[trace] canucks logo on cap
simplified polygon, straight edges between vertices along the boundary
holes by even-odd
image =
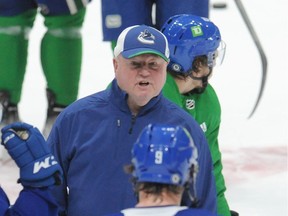
[[[155,36],[146,29],[145,29],[143,33],[142,31],[138,37],[138,39],[141,43],[148,44],[154,44],[155,42],[154,43],[155,39]]]

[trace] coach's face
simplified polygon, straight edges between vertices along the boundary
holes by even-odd
[[[144,54],[128,59],[124,58],[122,55],[118,55],[113,61],[116,79],[118,84],[121,89],[127,92],[128,96],[128,104],[131,111],[137,114],[140,108],[145,105],[154,97],[158,95],[163,87],[166,80],[166,74],[167,62],[162,58],[156,55],[152,54]]]

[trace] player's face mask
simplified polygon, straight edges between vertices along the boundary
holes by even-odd
[[[224,41],[221,41],[217,49],[213,52],[209,52],[207,56],[207,63],[209,67],[211,67],[220,66],[223,62],[225,55],[226,49],[226,45]]]

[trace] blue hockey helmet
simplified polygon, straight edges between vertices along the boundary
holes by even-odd
[[[213,67],[217,64],[221,64],[223,60],[225,52],[226,45],[221,39],[220,31],[216,25],[207,18],[197,16],[189,14],[179,14],[181,15],[176,15],[168,19],[164,24],[161,30],[168,40],[170,52],[170,62],[167,69],[180,73],[190,73],[194,59],[198,56],[207,56],[208,64],[209,67]]]
[[[175,126],[163,124],[150,124],[144,128],[133,147],[132,152],[132,162],[135,168],[132,175],[136,178],[137,182],[148,182],[168,184],[179,185],[183,185],[190,180],[190,171],[192,164],[197,165],[197,150],[191,137],[187,130],[180,126]]]

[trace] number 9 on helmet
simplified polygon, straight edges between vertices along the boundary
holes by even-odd
[[[169,184],[185,186],[183,185],[190,180],[191,169],[192,165],[197,166],[197,150],[191,137],[187,130],[183,127],[163,124],[150,124],[144,128],[133,147],[132,152],[132,162],[135,168],[132,174],[136,179],[137,182],[147,182]]]

